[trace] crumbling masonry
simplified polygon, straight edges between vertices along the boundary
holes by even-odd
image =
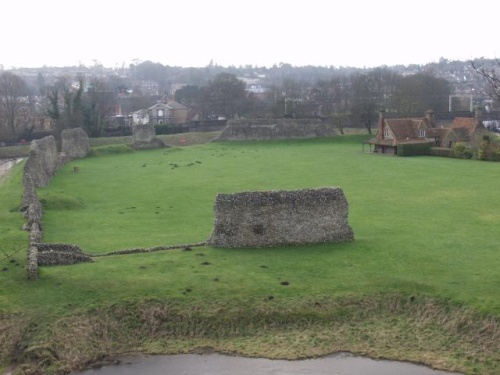
[[[90,151],[90,145],[88,137],[82,129],[69,129],[62,132],[62,153],[58,153],[55,138],[50,136],[32,142],[27,160],[24,165],[23,178],[23,193],[21,209],[26,219],[24,227],[29,233],[28,268],[28,279],[34,279],[38,278],[38,266],[49,265],[69,264],[92,261],[90,257],[82,252],[76,245],[60,244],[42,244],[43,236],[42,222],[43,214],[43,209],[36,192],[36,187],[45,187],[50,183],[51,179],[64,164],[76,158],[85,157]]]
[[[233,194],[218,194],[215,203],[215,217],[214,226],[209,244],[215,247],[262,247],[319,243],[334,243],[350,241],[354,239],[353,229],[348,225],[348,204],[343,192],[339,187],[330,188],[310,189],[290,191],[245,192]]]

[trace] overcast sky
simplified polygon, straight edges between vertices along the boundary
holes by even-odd
[[[386,0],[311,0],[301,1],[269,0],[142,0],[138,1],[114,0],[1,0],[0,5],[0,64],[6,69],[14,67],[69,66],[83,64],[89,66],[99,63],[105,66],[114,67],[147,60],[172,66],[199,67],[208,65],[210,61],[223,66],[235,65],[271,66],[282,62],[297,66],[309,65],[370,67],[401,64],[424,64],[438,61],[442,57],[452,60],[467,60],[481,57],[490,58],[500,57],[499,0],[484,0],[476,2],[433,0],[396,1]]]

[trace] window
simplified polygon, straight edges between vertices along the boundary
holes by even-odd
[[[158,109],[157,112],[157,117],[163,117],[164,115],[164,113],[163,109]]]
[[[419,137],[425,137],[425,129],[419,129]]]
[[[384,128],[383,137],[385,138],[389,138],[389,130],[386,128]]]

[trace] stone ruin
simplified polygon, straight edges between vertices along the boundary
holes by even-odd
[[[250,120],[246,119],[234,120],[230,120],[219,136],[214,140],[219,141],[238,141],[261,140],[298,139],[303,139],[334,136],[336,132],[333,124],[325,123],[319,120],[303,119],[267,119],[254,119]]]
[[[38,267],[44,265],[69,264],[92,261],[91,257],[85,254],[74,245],[56,244],[46,244],[42,243],[43,237],[42,221],[43,215],[43,209],[36,192],[36,187],[46,187],[59,169],[66,163],[76,158],[82,158],[90,153],[90,144],[87,134],[81,129],[69,129],[62,132],[62,152],[58,154],[55,138],[51,136],[32,141],[27,159],[24,166],[23,175],[23,190],[22,203],[20,209],[26,219],[23,229],[29,232],[28,269],[28,279],[34,279],[38,278]]]
[[[160,139],[156,138],[156,133],[154,125],[132,125],[132,148],[139,150],[159,148],[162,148],[166,147],[165,143]]]
[[[282,245],[292,245],[322,243],[335,243],[352,241],[354,237],[353,231],[348,222],[348,204],[343,192],[339,187],[331,188],[310,189],[290,191],[245,192],[233,194],[218,194],[215,203],[215,214],[214,227],[208,244],[215,247],[229,248],[252,247],[268,247]]]
[[[62,141],[62,148],[61,152],[64,157],[70,160],[87,157],[86,156],[90,153],[91,149],[89,138],[87,134],[83,129],[79,128],[72,129],[67,129],[63,130],[61,135]]]
[[[37,140],[32,141],[27,159],[24,167],[23,176],[23,180],[26,184],[26,179],[29,178],[34,187],[46,187],[59,168],[60,166],[60,157],[57,150],[56,139],[52,136],[47,136],[47,137]]]
[[[38,253],[37,258],[38,266],[68,265],[84,262],[91,262],[92,260],[90,256],[84,253],[78,246],[70,244],[40,243],[36,245]]]

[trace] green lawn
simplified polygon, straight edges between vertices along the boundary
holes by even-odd
[[[179,303],[184,306],[269,300],[289,306],[309,299],[352,298],[394,293],[402,296],[422,295],[471,307],[478,312],[500,317],[500,271],[499,234],[500,224],[498,163],[431,157],[387,157],[362,152],[360,135],[332,139],[268,142],[218,143],[86,158],[72,162],[61,169],[48,188],[37,190],[44,203],[44,241],[78,244],[86,253],[97,254],[130,248],[195,243],[208,239],[212,227],[214,198],[218,192],[312,188],[338,186],[343,189],[349,204],[349,222],[355,232],[355,242],[334,245],[327,244],[266,249],[215,249],[210,247],[96,258],[94,263],[40,269],[39,281],[28,282],[23,268],[25,253],[16,253],[17,266],[9,259],[2,262],[9,271],[0,272],[0,313],[27,311],[46,316],[59,317],[94,308],[127,302],[133,303],[148,298]],[[2,246],[11,252],[26,241],[19,229],[23,222],[14,202],[19,198],[20,168],[15,168],[11,177],[0,189]],[[72,171],[75,165],[81,169],[77,174]]]
[[[74,243],[80,245],[84,251],[95,254],[129,248],[202,242],[209,237],[213,221],[213,204],[217,192],[289,189],[340,186],[346,194],[350,207],[350,221],[355,233],[355,241],[347,244],[297,247],[292,249],[240,250],[222,250],[206,248],[199,251],[214,259],[212,266],[203,268],[184,261],[194,257],[176,252],[98,260],[97,264],[58,268],[42,269],[42,276],[70,275],[77,278],[81,268],[83,279],[95,272],[90,290],[107,285],[116,268],[124,269],[124,277],[144,279],[137,293],[151,281],[153,290],[160,278],[174,276],[152,268],[147,272],[137,268],[137,263],[171,261],[179,275],[173,277],[182,285],[191,283],[191,272],[179,272],[185,268],[195,267],[200,274],[209,278],[232,272],[239,280],[227,283],[204,283],[200,295],[266,294],[265,281],[271,273],[258,267],[270,263],[277,276],[297,279],[286,293],[306,294],[310,293],[335,294],[393,290],[426,291],[472,304],[480,309],[500,313],[500,256],[498,252],[500,217],[497,194],[500,190],[499,164],[431,157],[400,158],[379,156],[361,152],[361,144],[330,140],[310,141],[243,143],[214,143],[188,148],[176,148],[86,159],[73,162],[62,169],[47,189],[40,189],[39,193],[46,206],[44,219],[45,241]],[[169,288],[157,294],[177,295],[178,291]],[[80,167],[80,173],[72,173],[74,164]],[[122,293],[131,294],[128,284]]]

